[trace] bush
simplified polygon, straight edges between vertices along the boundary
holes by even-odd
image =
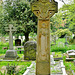
[[[62,47],[59,47],[56,45],[52,46],[51,47],[51,52],[60,52],[64,53],[69,50],[75,50],[75,45],[66,46]]]
[[[16,72],[15,68],[16,68],[15,64],[13,65],[12,63],[11,67],[9,64],[6,66],[7,72],[8,75],[15,74]]]
[[[65,53],[68,49],[68,47],[67,46],[63,47],[59,47],[56,45],[51,47],[51,52],[60,52]]]
[[[67,33],[67,36],[71,36],[72,34],[72,32],[67,29],[59,29],[54,33],[58,35],[58,37],[63,38]]]

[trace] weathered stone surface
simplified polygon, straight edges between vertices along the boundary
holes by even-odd
[[[6,52],[4,60],[14,60],[18,58],[18,56],[16,50],[7,50],[7,52]]]
[[[75,58],[75,50],[70,50],[68,51],[67,52],[67,53],[70,59],[71,58]]]
[[[33,13],[37,16],[39,20],[38,19],[38,23],[37,38],[37,47],[36,62],[36,75],[50,75],[50,17],[52,17],[57,11],[58,3],[53,0],[49,1],[50,0],[40,0],[36,1],[35,0],[32,4],[31,2],[31,8]]]
[[[29,41],[25,43],[24,46],[24,60],[35,60],[36,58],[36,46],[37,48],[36,44],[37,45],[36,41]]]

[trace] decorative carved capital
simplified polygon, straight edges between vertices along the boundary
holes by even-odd
[[[43,19],[44,20],[48,19],[54,15],[54,12],[55,14],[58,10],[58,3],[53,0],[49,1],[50,0],[38,0],[40,1],[36,1],[32,3],[31,4],[31,8],[33,12],[39,19]]]

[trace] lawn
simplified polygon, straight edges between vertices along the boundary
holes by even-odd
[[[6,69],[8,69],[6,75],[23,75],[24,73],[27,69],[27,66],[28,68],[31,64],[31,61],[27,62],[29,61],[25,62],[17,61],[10,62],[6,61],[2,61],[1,63],[0,61],[0,75],[5,75],[5,73],[2,73],[2,72],[1,68],[5,66],[9,68]],[[15,74],[11,73],[14,72],[15,72]],[[10,73],[12,74],[7,74]],[[17,71],[16,69],[17,67]],[[16,67],[15,68],[15,66],[16,66]],[[4,69],[4,71],[5,71],[5,70]]]
[[[18,65],[30,66],[31,62],[32,61],[27,62],[29,61],[26,62],[16,61],[1,61],[0,64],[0,70],[2,66],[7,66],[9,63],[9,65],[13,64]]]
[[[59,47],[58,44],[60,42],[65,43],[65,38],[60,38],[62,39],[58,39],[56,42],[56,45],[51,46],[51,52],[60,52],[64,53],[68,50],[73,50],[71,49],[75,50],[75,45],[70,45],[66,46],[64,45],[63,47],[63,45]]]

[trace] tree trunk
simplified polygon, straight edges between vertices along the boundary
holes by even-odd
[[[29,41],[29,33],[25,33],[25,42]]]

